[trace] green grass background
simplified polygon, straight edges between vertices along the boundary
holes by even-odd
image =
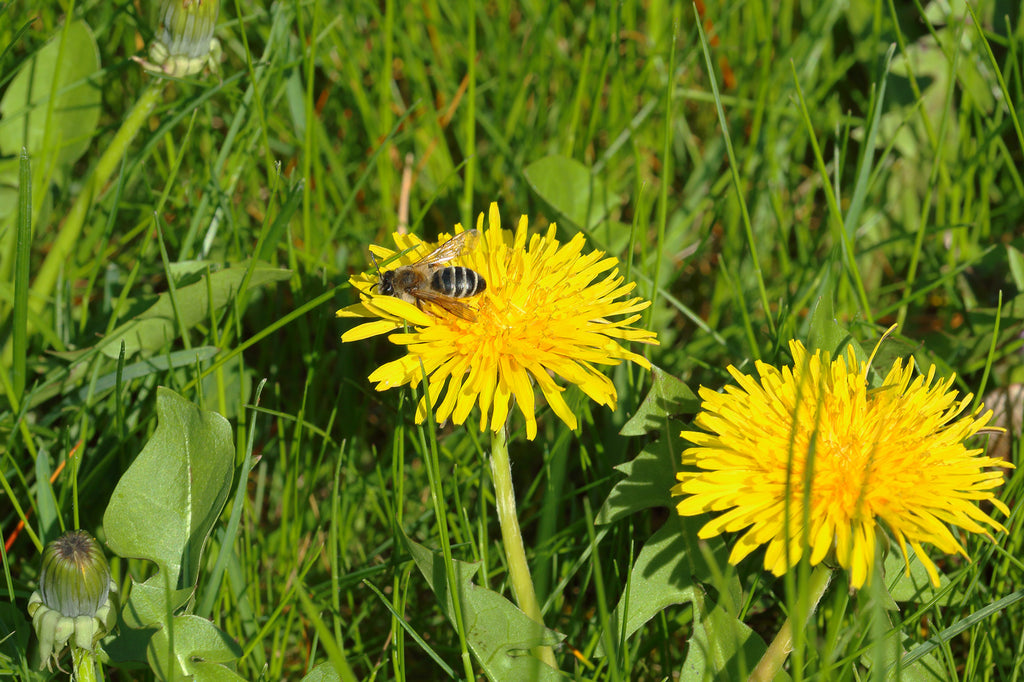
[[[385,243],[397,222],[403,165],[411,157],[410,230],[429,238],[499,203],[506,228],[526,213],[534,230],[556,221],[563,240],[584,229],[592,247],[611,252],[653,305],[641,323],[658,332],[662,346],[644,351],[653,363],[692,386],[725,384],[729,363],[750,372],[754,359],[784,362],[787,339],[811,337],[811,310],[825,310],[867,348],[894,322],[901,325],[882,353],[908,355],[957,375],[957,389],[995,400],[994,390],[1011,396],[1012,461],[1019,432],[1024,272],[1024,133],[1024,22],[1015,2],[979,2],[948,16],[940,3],[707,2],[702,37],[691,6],[668,2],[224,2],[217,32],[226,55],[217,74],[166,83],[123,155],[104,160],[125,120],[155,79],[129,60],[153,34],[145,3],[10,3],[0,14],[0,92],[71,14],[88,22],[97,39],[101,68],[90,77],[102,94],[95,131],[64,125],[61,136],[85,135],[82,154],[64,165],[42,153],[33,159],[29,282],[78,210],[82,229],[44,298],[16,285],[18,159],[3,156],[0,306],[5,389],[0,401],[0,460],[7,488],[0,510],[5,539],[25,512],[32,525],[46,509],[103,537],[101,519],[113,486],[155,429],[155,387],[166,386],[232,420],[240,459],[252,435],[257,462],[248,479],[239,533],[223,583],[199,585],[215,622],[243,646],[239,672],[248,679],[296,679],[326,655],[320,644],[329,632],[360,679],[439,679],[446,675],[426,647],[460,675],[458,638],[396,540],[398,529],[435,548],[437,529],[425,467],[426,439],[414,425],[408,391],[374,392],[365,376],[401,351],[381,339],[342,345],[335,310],[355,300],[346,277],[368,267],[368,243]],[[558,655],[563,668],[581,679],[667,679],[679,673],[691,642],[693,611],[684,604],[667,608],[610,658],[594,652],[641,545],[669,513],[661,508],[594,530],[591,519],[645,440],[617,435],[650,386],[645,372],[621,366],[611,372],[620,393],[616,412],[592,405],[571,390],[583,426],[573,434],[543,408],[536,441],[511,444],[521,518],[547,626],[567,635]],[[1020,589],[1021,531],[1017,514],[996,549],[985,538],[965,538],[975,564],[946,558],[942,569],[962,575],[961,589],[891,615],[893,625],[872,630],[834,587],[791,661],[793,679],[861,679],[872,644],[896,633],[906,649],[931,641],[949,679],[1018,680],[1024,657],[1024,615],[1018,602],[985,610]],[[213,358],[168,369],[160,364],[111,388],[96,383],[117,371],[117,357],[87,351],[199,260],[235,265],[255,256],[290,271],[285,280],[242,291],[235,301],[174,334],[150,357],[173,364],[172,352],[215,346]],[[501,591],[505,580],[483,438],[475,417],[439,440],[453,555],[483,564],[479,583]],[[742,564],[743,620],[768,642],[786,614],[785,586],[762,573],[756,556]],[[37,579],[38,553],[26,529],[3,558],[19,609]],[[552,154],[573,159],[590,171],[591,187],[527,171]],[[551,197],[586,195],[611,209],[597,222],[565,214]],[[76,448],[79,463],[56,477],[49,500],[39,482]],[[298,593],[305,593],[328,628],[319,634]],[[142,562],[114,561],[117,577],[147,570]],[[1021,475],[1012,472],[1002,499],[1019,500]],[[385,606],[385,599],[424,641],[414,642]],[[254,386],[266,378],[258,411],[252,409]],[[59,532],[59,525],[33,528],[45,540]],[[216,557],[224,540],[215,529],[209,553]]]

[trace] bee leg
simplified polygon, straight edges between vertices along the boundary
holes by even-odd
[[[423,301],[419,298],[415,298],[415,303],[418,309],[422,312],[431,316],[432,317],[436,317],[436,315],[430,311],[425,309],[423,306]]]

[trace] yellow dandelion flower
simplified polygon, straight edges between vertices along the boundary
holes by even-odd
[[[623,299],[636,286],[619,275],[616,259],[596,250],[584,255],[585,237],[580,233],[563,245],[556,240],[554,223],[545,234],[527,235],[528,217],[522,216],[514,233],[502,230],[497,204],[491,204],[485,230],[483,213],[478,217],[476,246],[461,254],[453,263],[470,268],[485,278],[486,290],[475,297],[462,299],[474,314],[461,317],[430,303],[419,306],[379,292],[377,274],[356,275],[349,280],[360,293],[361,302],[338,311],[338,316],[376,318],[344,333],[343,343],[390,332],[389,341],[406,347],[407,354],[374,370],[369,377],[379,391],[407,384],[417,386],[425,374],[430,404],[437,420],[463,424],[476,404],[481,408],[481,430],[499,430],[505,422],[514,399],[525,418],[529,440],[536,436],[535,401],[532,383],[537,384],[554,413],[574,430],[578,421],[561,395],[565,389],[552,376],[577,385],[593,400],[614,409],[617,397],[613,383],[597,368],[629,360],[649,370],[650,362],[620,345],[620,341],[658,344],[654,333],[631,326],[650,303],[637,297]],[[388,268],[413,264],[436,247],[411,235],[394,234],[396,251],[374,245],[370,250],[379,260],[401,254]],[[415,412],[417,424],[426,418],[426,395]],[[455,225],[455,234],[462,233],[462,225]]]
[[[812,566],[831,555],[849,572],[851,586],[859,589],[871,575],[879,532],[887,530],[907,558],[908,542],[937,586],[939,574],[921,546],[925,541],[948,553],[967,554],[948,526],[988,535],[987,528],[1005,532],[1005,528],[975,505],[985,499],[1006,515],[1010,511],[991,492],[1003,482],[1001,467],[1013,466],[965,447],[964,441],[979,432],[991,418],[992,411],[961,416],[973,397],[969,395],[958,402],[952,378],[935,381],[935,366],[915,379],[913,362],[895,362],[879,389],[867,386],[868,363],[859,363],[853,350],[831,362],[827,353],[808,354],[801,342],[790,342],[794,365],[780,370],[758,361],[759,381],[728,367],[738,384],[720,393],[701,388],[702,410],[694,423],[704,431],[685,431],[681,435],[695,445],[683,452],[683,463],[692,470],[680,473],[673,494],[687,496],[676,507],[680,515],[720,512],[699,531],[700,538],[747,529],[733,547],[728,561],[735,564],[761,545],[767,545],[764,567],[779,576],[800,561],[806,546]]]

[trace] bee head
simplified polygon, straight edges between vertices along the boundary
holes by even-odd
[[[395,271],[387,271],[380,274],[380,278],[376,286],[378,287],[379,292],[383,295],[394,295],[394,283]]]
[[[389,270],[386,272],[381,272],[381,266],[372,250],[370,253],[370,260],[374,261],[374,266],[377,270],[377,284],[370,288],[372,292],[375,286],[379,292],[385,296],[390,296],[394,294],[394,270]]]

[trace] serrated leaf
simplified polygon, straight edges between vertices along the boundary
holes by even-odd
[[[532,620],[502,595],[472,583],[472,578],[481,565],[454,560],[455,574],[468,646],[489,679],[498,681],[513,680],[562,680],[562,675],[528,653],[537,646],[551,646],[561,641],[564,636]],[[403,534],[404,541],[415,563],[431,588],[450,623],[455,623],[453,603],[448,588],[443,557],[416,543]]]
[[[695,412],[699,409],[700,401],[696,394],[682,381],[656,366],[652,366],[652,387],[631,419],[625,423],[619,433],[624,436],[638,436],[661,429],[665,424],[665,418],[669,416]]]
[[[628,583],[613,614],[619,632],[627,639],[652,618],[667,607],[693,601],[696,588],[692,575],[687,569],[686,563],[681,560],[686,552],[685,543],[675,524],[667,523],[650,537],[641,550],[629,575]]]
[[[171,391],[162,387],[157,390],[156,407],[158,425],[151,438],[116,486],[104,516],[104,525],[109,547],[122,557],[143,558],[155,562],[163,574],[160,584],[173,588],[194,586],[197,579],[203,546],[225,503],[230,486],[234,462],[233,432],[227,421],[217,413],[203,410]]]
[[[928,654],[906,667],[890,672],[886,679],[902,682],[947,682],[951,679],[950,675],[951,671],[934,655]]]
[[[907,571],[907,563],[899,551],[890,551],[883,557],[883,574],[888,587],[888,592],[892,599],[898,602],[912,602],[921,603],[929,601],[942,593],[953,599],[949,592],[949,581],[941,572],[939,575],[940,587],[936,588],[932,584],[926,568],[917,558],[913,551],[909,552],[909,575]]]
[[[169,292],[160,295],[154,304],[128,322],[121,325],[96,345],[108,357],[115,358],[119,355],[121,341],[125,342],[126,358],[139,351],[153,352],[159,350],[178,337],[181,329],[187,330],[199,323],[210,320],[210,308],[218,312],[238,296],[240,287],[248,271],[247,265],[240,265],[211,273],[195,282],[175,289],[173,303]],[[249,289],[284,280],[291,276],[291,271],[257,265],[247,285]],[[180,320],[180,325],[175,316],[175,306]]]
[[[676,483],[676,473],[681,465],[681,442],[669,436],[648,445],[631,461],[614,467],[627,477],[615,484],[596,517],[596,524],[609,524],[636,512],[653,507],[675,507],[670,490]],[[681,430],[673,426],[673,437]]]
[[[696,584],[700,582],[713,582],[716,576],[723,575],[722,571],[708,565],[703,552],[699,548],[700,542],[708,542],[710,555],[718,566],[726,566],[727,552],[720,538],[703,541],[697,540],[695,519],[682,519],[676,517],[664,525],[650,537],[641,550],[630,572],[627,585],[612,616],[623,638],[630,637],[653,617],[668,607],[694,601],[701,589]],[[727,585],[715,585],[737,604],[740,602],[740,585],[733,574]]]
[[[89,80],[99,72],[100,61],[98,47],[89,26],[79,19],[62,30],[22,65],[0,102],[0,155],[13,156],[25,145],[31,155],[45,157],[49,163],[55,151],[55,166],[62,167],[70,165],[86,152],[97,127],[100,113],[101,93],[98,80]],[[52,93],[55,101],[49,102]]]
[[[528,184],[539,196],[578,228],[591,231],[605,220],[612,209],[620,203],[618,197],[610,194],[603,182],[592,174],[586,166],[576,160],[558,155],[553,155],[538,160],[528,165],[523,172]]]
[[[718,603],[706,610],[701,606],[707,603],[705,599],[694,601],[694,617],[693,634],[689,641],[688,653],[680,672],[680,680],[745,680],[766,651],[768,647],[748,626],[731,614]],[[774,678],[777,682],[791,679],[785,671],[780,671]]]
[[[155,675],[160,679],[176,682],[188,680],[198,682],[237,682],[245,679],[223,664],[232,662],[240,658],[243,652],[236,642],[206,619],[191,615],[173,617],[170,628],[164,628],[154,633],[147,650],[147,660]]]
[[[904,646],[912,640],[908,634],[897,629],[890,636],[876,643],[860,657],[861,663],[872,672],[871,678],[890,680],[901,682],[936,682],[949,680],[951,671],[932,652],[924,653],[916,650],[921,648],[919,644],[913,654],[908,654]],[[874,669],[877,663],[885,667],[885,672]]]

